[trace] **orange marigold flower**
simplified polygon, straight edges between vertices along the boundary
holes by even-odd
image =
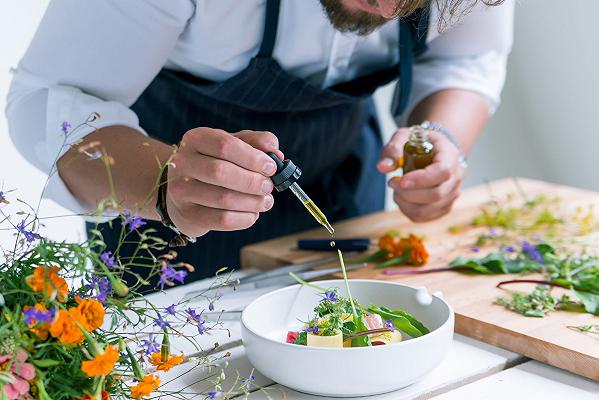
[[[31,331],[39,337],[44,342],[48,337],[50,327],[50,323],[46,322],[40,324],[38,320],[34,320],[28,325]],[[44,304],[39,303],[32,307],[37,311],[41,311],[45,312],[48,311]],[[31,309],[31,307],[27,305],[23,307],[23,311],[27,311]]]
[[[94,299],[82,299],[78,296],[76,300],[78,304],[77,309],[82,318],[77,320],[86,330],[91,332],[100,327],[103,323],[105,315],[105,310],[102,304],[98,300]]]
[[[396,247],[399,243],[399,240],[397,236],[390,233],[386,233],[386,234],[379,238],[378,244],[380,249],[392,254],[395,252]]]
[[[174,366],[182,363],[185,355],[174,356],[176,355],[170,355],[166,361],[162,360],[160,352],[155,352],[150,356],[149,362],[153,365],[157,367],[157,370],[168,371]]]
[[[66,280],[58,275],[59,267],[57,266],[48,267],[41,265],[35,269],[33,274],[27,277],[26,280],[27,284],[35,291],[44,293],[44,295],[51,298],[55,296],[58,300],[62,302],[65,300],[68,290],[68,286]]]
[[[119,352],[116,346],[107,346],[104,352],[95,356],[93,360],[83,361],[81,366],[81,370],[90,377],[100,376],[104,376],[110,373],[113,369],[116,362],[119,358]]]
[[[74,318],[78,321],[84,320],[79,311],[76,307],[71,307],[68,311],[64,310],[58,310],[58,316],[55,321],[51,325],[49,331],[52,337],[59,338],[60,342],[66,344],[81,344],[84,339],[84,335],[76,324]]]
[[[133,387],[131,387],[131,397],[135,399],[140,399],[144,397],[148,397],[154,389],[155,390],[160,384],[160,379],[153,374],[151,375],[147,375]]]
[[[429,257],[429,253],[427,251],[421,238],[419,238],[415,235],[411,234],[408,239],[410,246],[410,257],[407,263],[414,265],[419,266],[423,265],[427,263]]]

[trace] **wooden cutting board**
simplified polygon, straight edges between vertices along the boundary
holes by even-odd
[[[506,296],[509,292],[495,287],[497,283],[511,277],[506,275],[490,276],[471,275],[450,271],[423,275],[397,276],[385,275],[379,270],[370,267],[350,273],[350,278],[362,278],[398,281],[412,286],[426,286],[430,292],[441,291],[454,309],[456,317],[456,332],[469,336],[595,380],[599,380],[599,336],[577,332],[567,327],[594,324],[599,324],[599,317],[584,313],[554,312],[543,318],[528,318],[509,311],[493,303],[498,296]],[[491,199],[491,194],[500,199],[511,193],[519,193],[514,179],[505,179],[476,187],[465,191],[455,205],[450,215],[430,223],[418,224],[412,223],[398,211],[377,213],[334,224],[335,238],[364,237],[377,238],[390,229],[398,229],[404,233],[414,233],[425,237],[425,242],[431,256],[427,268],[442,266],[461,254],[470,257],[482,255],[493,249],[482,249],[477,255],[469,248],[480,228],[469,228],[457,234],[449,232],[449,227],[469,224],[480,211],[480,207]],[[330,238],[323,228],[312,230],[248,246],[242,249],[242,266],[265,269],[284,264],[303,262],[324,257],[323,252],[313,252],[296,249],[297,240],[301,238]],[[562,207],[574,210],[579,205],[595,204],[595,209],[599,210],[599,193],[520,178],[517,182],[528,197],[543,193],[560,196]],[[529,292],[533,287],[523,284],[509,289]]]

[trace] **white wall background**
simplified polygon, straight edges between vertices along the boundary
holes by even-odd
[[[599,0],[560,1],[556,0],[521,0],[516,11],[516,40],[509,67],[508,78],[501,107],[471,156],[469,172],[466,182],[468,186],[501,177],[517,175],[542,179],[565,184],[599,190],[599,102],[596,94],[599,89],[599,25],[596,21],[599,10]],[[0,109],[4,109],[10,77],[8,72],[10,67],[15,66],[25,50],[49,0],[3,0],[0,4]],[[0,190],[16,188],[19,197],[32,204],[36,203],[44,181],[44,175],[26,163],[13,148],[8,135],[4,113],[0,117]],[[45,219],[45,234],[52,238],[76,240],[83,236],[82,222],[76,218],[64,219]],[[390,134],[394,129],[388,114],[389,88],[384,88],[377,97],[385,131]],[[44,202],[41,209],[41,216],[60,215],[65,211],[54,203]],[[0,244],[6,245],[11,240],[5,232],[0,231]]]

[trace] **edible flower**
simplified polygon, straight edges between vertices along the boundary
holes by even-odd
[[[221,391],[217,390],[212,390],[208,392],[207,395],[209,399],[214,399],[222,393]]]
[[[169,371],[173,366],[178,365],[182,363],[184,359],[184,355],[174,356],[176,355],[170,355],[166,360],[162,360],[161,354],[160,352],[156,352],[151,355],[149,360],[150,364],[151,364],[157,367],[156,369],[162,371]]]
[[[317,335],[319,334],[319,330],[318,326],[317,326],[315,321],[313,321],[313,326],[306,329],[306,332],[313,333],[311,334]]]
[[[157,352],[161,351],[160,350],[159,344],[155,341],[154,336],[151,332],[147,339],[142,340],[142,346],[144,349],[144,353],[147,355]]]
[[[37,292],[42,292],[47,297],[51,299],[56,298],[59,302],[64,302],[65,299],[68,292],[68,286],[66,280],[58,275],[59,267],[55,266],[48,267],[41,265],[34,270],[34,273],[26,278],[26,282],[31,289]]]
[[[136,386],[130,388],[131,393],[131,397],[135,399],[140,399],[144,397],[148,397],[151,393],[153,391],[160,385],[160,379],[152,374],[144,376],[142,380],[138,382]]]
[[[90,332],[100,327],[103,323],[105,315],[105,311],[102,305],[98,300],[94,299],[82,299],[79,297],[75,297],[78,304],[77,309],[81,318],[78,322],[82,325],[83,328]]]
[[[25,229],[25,220],[22,220],[16,227],[17,231],[24,236],[26,241],[30,243],[42,237],[38,234],[32,231]]]
[[[385,327],[391,329],[395,329],[396,326],[395,325],[392,321],[393,320],[389,319],[385,322]]]
[[[87,376],[91,377],[100,376],[104,376],[110,373],[114,368],[114,366],[120,355],[119,354],[118,347],[114,346],[108,346],[102,353],[98,354],[91,360],[83,361],[81,365],[81,369]]]
[[[335,302],[337,301],[337,294],[333,291],[328,291],[324,293],[324,297],[322,301],[326,301]]]
[[[525,253],[532,261],[536,261],[538,263],[543,263],[543,260],[541,255],[536,246],[529,243],[530,242],[524,241],[521,246],[522,248],[523,253]]]
[[[137,229],[146,224],[146,221],[141,217],[137,215],[132,215],[129,211],[125,211],[124,210],[123,215],[125,218],[125,225],[129,225],[129,233],[130,233]]]
[[[24,319],[30,330],[42,340],[46,340],[49,334],[50,324],[56,316],[56,309],[47,310],[44,304],[38,303],[34,307],[28,306],[24,306],[23,311]]]
[[[84,341],[84,336],[81,330],[75,322],[75,318],[78,321],[83,321],[83,317],[81,315],[79,310],[76,307],[72,307],[67,310],[58,310],[58,316],[55,321],[51,325],[49,331],[50,335],[55,338],[59,338],[60,342],[64,344],[80,344]]]
[[[110,268],[115,266],[116,264],[115,257],[112,253],[111,251],[106,251],[100,254],[100,260],[103,262],[106,267]]]
[[[421,266],[427,263],[429,255],[421,238],[413,234],[403,237],[400,236],[399,232],[394,231],[390,231],[380,237],[378,241],[379,251],[368,257],[363,261],[383,261],[377,266],[382,268],[398,264],[407,264],[417,266]]]
[[[22,350],[18,350],[16,353],[16,359],[13,359],[13,355],[0,355],[0,371],[5,378],[2,386],[0,386],[0,397],[4,398],[6,396],[10,400],[23,399],[30,390],[30,386],[29,382],[35,378],[35,368],[31,363],[27,363],[27,354]],[[10,370],[7,369],[10,364]]]

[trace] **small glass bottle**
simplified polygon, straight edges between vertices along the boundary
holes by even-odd
[[[403,173],[404,175],[416,169],[422,169],[433,163],[434,155],[434,146],[429,140],[428,130],[418,125],[409,128],[409,139],[404,146],[403,157]]]

